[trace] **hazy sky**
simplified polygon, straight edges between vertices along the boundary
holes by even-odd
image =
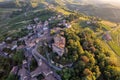
[[[88,1],[100,2],[109,3],[120,4],[120,0],[74,0],[77,1],[83,1],[87,2],[85,1],[90,2]],[[5,1],[13,1],[11,0],[0,0],[0,2]]]
[[[120,0],[99,0],[102,1],[113,2],[120,2]]]
[[[93,3],[91,4],[104,3],[112,4],[116,5],[120,5],[120,0],[72,0],[75,1],[82,2],[85,3],[90,4]]]
[[[120,0],[98,0],[99,1],[103,2],[103,3],[110,3],[110,4],[113,4],[113,5],[120,6]],[[97,1],[97,0],[96,0]]]

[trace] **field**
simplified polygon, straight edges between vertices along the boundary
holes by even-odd
[[[21,14],[14,17],[10,18],[7,19],[2,21],[0,24],[0,40],[3,40],[5,37],[14,35],[15,33],[20,31],[22,29],[20,28],[25,28],[28,24],[32,23],[34,18],[36,18],[36,17],[40,19],[38,20],[44,21],[51,17],[52,16],[56,14],[57,13],[48,9],[43,9],[45,10],[41,9],[36,9],[38,10],[34,10],[27,12],[26,11],[26,15],[25,17],[25,13],[21,13]]]
[[[18,11],[19,9],[19,11],[23,9],[16,7],[16,6],[11,0],[10,4],[9,2],[2,2],[4,3],[0,2],[0,37],[3,35],[9,34],[10,35],[18,31],[22,28],[29,24],[33,18],[40,16],[41,15],[38,15],[40,12],[41,7],[43,9],[44,9],[43,6],[43,4],[40,5],[42,6],[37,7],[39,8],[32,11],[27,11],[26,14],[27,12],[27,17],[25,17],[25,13],[24,12],[20,12],[20,13],[16,15],[12,14],[13,12],[14,11]],[[41,17],[41,19],[44,19],[49,17],[47,16],[45,17],[46,16]],[[34,15],[36,14],[37,12],[37,15]],[[11,16],[12,15],[12,18]]]
[[[15,9],[11,8],[12,9],[8,8],[4,8],[6,9],[1,8],[0,12],[1,16],[0,15],[1,19],[3,17],[6,19],[2,19],[0,23],[0,36],[7,33],[7,34],[11,35],[10,34],[16,33],[15,32],[20,30],[20,29],[24,27],[30,23],[31,23],[32,20],[37,17],[42,21],[46,20],[47,19],[53,15],[55,14],[55,12],[56,12],[60,13],[59,12],[64,14],[67,15],[71,14],[72,13],[67,10],[63,8],[58,6],[58,8],[57,6],[55,11],[54,13],[53,11],[52,11],[48,9],[40,8],[41,7],[40,5],[37,9],[30,11],[26,12],[27,14],[26,15],[28,16],[25,16],[25,13],[21,13],[21,14],[11,18],[9,18],[9,15],[14,11],[18,10],[19,9]]]
[[[10,28],[9,29],[10,25],[8,25],[9,21],[12,20],[9,16],[11,16],[9,15],[13,13],[11,12],[18,10],[17,8],[0,8],[0,35],[9,30]]]
[[[11,15],[13,11],[17,11],[19,9],[15,8],[0,8],[0,37],[2,33],[3,36],[3,34],[8,32],[8,31],[12,30],[16,31],[14,30],[18,28],[19,27],[16,27],[16,23],[17,24],[19,25],[17,26],[22,26],[20,25],[26,24],[24,23],[19,24],[17,23],[17,19],[18,20],[20,19],[16,18],[21,16],[19,16],[11,18],[10,19],[10,15]],[[11,31],[11,32],[12,32],[13,31]]]
[[[116,24],[108,21],[103,21],[101,22],[105,25],[107,25],[103,27],[108,30],[110,35],[111,35],[112,39],[113,40],[109,41],[100,40],[102,41],[101,44],[102,45],[104,46],[107,51],[108,48],[108,51],[112,51],[113,55],[112,53],[113,57],[111,57],[113,61],[117,62],[115,61],[117,61],[118,66],[120,66],[119,62],[120,60],[120,26],[116,26]],[[106,26],[107,26],[107,27],[106,28]],[[106,32],[106,31],[105,30],[105,32]],[[101,36],[102,36],[102,35],[101,34]]]
[[[109,48],[110,49],[113,51],[113,55],[117,57],[118,62],[119,63],[120,59],[120,26],[115,23],[110,22],[108,21],[104,21],[104,20],[101,22],[107,26],[106,29],[108,29],[109,32],[112,38],[112,40],[110,41],[103,42],[105,41],[102,42],[107,45]],[[109,26],[109,30],[108,28]],[[119,64],[118,63],[119,66],[120,66]],[[114,59],[113,58],[113,60],[114,60]]]
[[[113,31],[111,32],[112,40],[113,41],[108,42],[108,43],[114,51],[116,53],[117,53],[118,56],[120,56],[120,29],[119,29],[115,31]]]

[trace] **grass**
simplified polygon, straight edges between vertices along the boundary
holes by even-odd
[[[10,12],[19,10],[20,9],[14,8],[0,8],[0,12]]]
[[[106,42],[99,38],[98,39],[98,40],[100,44],[100,45],[104,47],[104,51],[109,51],[111,54],[110,58],[113,62],[117,64],[117,66],[120,66],[119,61],[120,61],[120,57],[117,53],[116,55],[116,51],[115,53],[113,47],[110,47],[113,45],[109,45],[109,42]]]
[[[65,15],[67,15],[71,14],[71,12],[67,10],[65,10],[65,9],[58,6],[57,5],[56,10],[57,12],[62,13]]]
[[[120,29],[116,30],[118,31],[112,32],[111,31],[112,41],[108,42],[108,43],[111,47],[117,54],[119,57],[120,55]]]
[[[12,32],[13,30],[15,34],[15,31],[17,31],[22,28],[23,28],[29,24],[29,22],[30,24],[32,20],[36,17],[38,17],[41,21],[45,21],[46,20],[50,17],[56,13],[49,10],[37,10],[39,11],[34,11],[28,12],[26,17],[25,18],[24,13],[15,17],[12,18],[4,21],[1,23],[0,24],[0,36],[7,33],[7,35],[10,31],[10,33],[14,33]]]
[[[117,53],[118,56],[120,56],[120,46],[119,48],[118,44],[114,43],[116,42],[111,41],[109,42],[108,43],[114,51],[116,53]]]
[[[10,25],[8,25],[9,21],[13,19],[9,19],[8,17],[5,17],[5,16],[10,15],[10,13],[12,13],[14,11],[18,10],[17,8],[0,8],[0,17],[1,19],[0,19],[0,36],[3,35],[4,31],[5,33],[8,32],[8,30],[11,30],[9,29]],[[4,17],[4,18],[3,18]]]
[[[116,23],[115,23],[108,21],[103,20],[100,22],[110,27],[112,27],[116,26]]]
[[[107,25],[103,24],[101,24],[102,28],[106,31],[112,30],[111,29],[111,27]]]

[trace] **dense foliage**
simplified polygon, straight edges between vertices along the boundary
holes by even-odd
[[[100,40],[96,37],[94,33],[91,29],[87,28],[84,29],[79,27],[80,26],[74,26],[73,28],[67,29],[65,31],[65,36],[67,40],[66,42],[66,46],[68,50],[68,53],[66,53],[67,57],[65,59],[69,58],[71,60],[74,62],[72,67],[63,69],[61,72],[60,71],[63,80],[119,80],[120,78],[120,68],[118,68],[115,62],[111,60],[111,52],[104,48],[105,47],[101,45]]]

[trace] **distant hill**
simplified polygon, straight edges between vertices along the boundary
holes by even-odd
[[[110,20],[111,21],[120,23],[120,13],[119,15],[120,11],[120,6],[119,6],[114,3],[115,4],[108,3],[102,0],[88,0],[90,1],[86,0],[71,0],[71,3],[66,3],[67,8],[72,9],[70,10],[75,10],[79,12],[81,12],[87,15],[99,17],[106,20]]]
[[[0,8],[15,8],[16,6],[16,4],[12,1],[0,1]]]
[[[34,8],[42,5],[43,6],[47,4],[51,4],[57,6],[59,5],[60,6],[67,8],[71,10],[76,11],[83,13],[87,15],[99,17],[103,19],[108,20],[119,23],[120,21],[120,8],[117,4],[116,6],[114,1],[108,3],[107,1],[99,0],[0,0],[0,8],[9,8],[22,7],[27,5],[28,7],[28,5]],[[110,4],[113,2],[114,2],[114,4]]]

